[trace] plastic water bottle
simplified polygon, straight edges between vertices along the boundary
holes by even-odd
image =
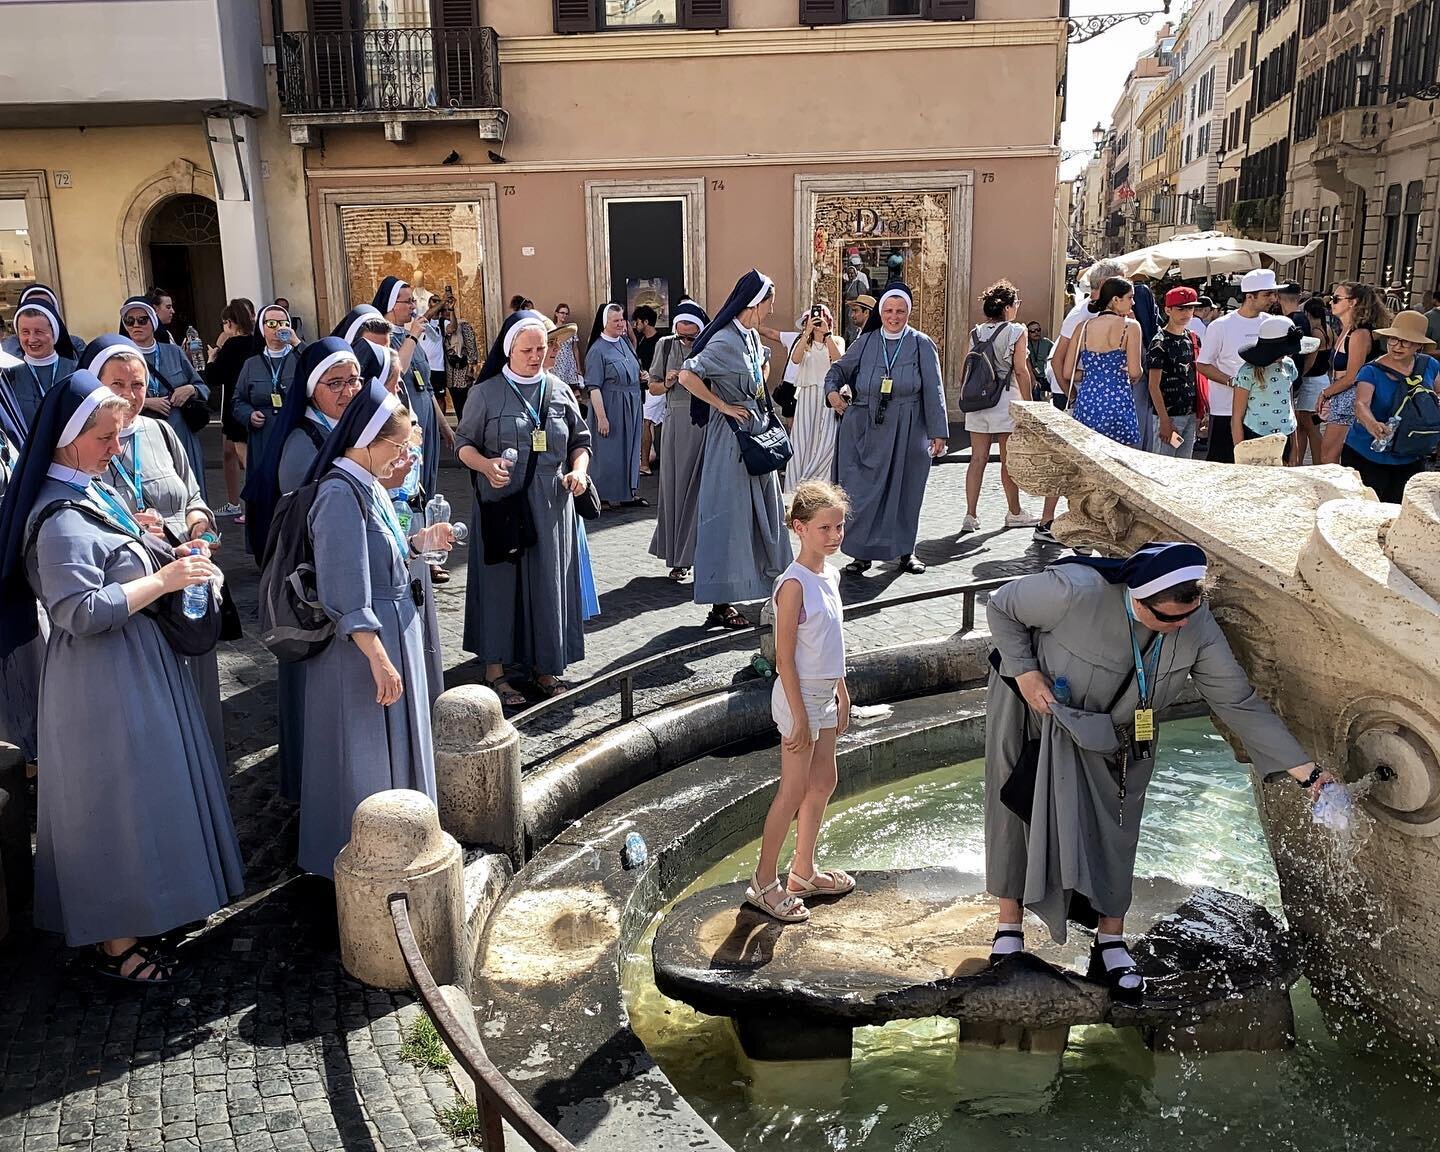
[[[1400,417],[1397,415],[1392,417],[1387,421],[1385,434],[1372,439],[1371,450],[1378,452],[1383,452],[1388,450],[1393,442],[1395,434],[1400,424]]]
[[[211,592],[210,583],[188,585],[182,592],[182,612],[187,619],[197,620],[204,618],[209,609]],[[197,548],[191,548],[190,555],[199,555],[201,551]]]
[[[468,531],[463,522],[451,523],[452,509],[447,499],[441,493],[437,493],[425,504],[423,525],[427,527],[442,523],[451,524],[454,542],[462,545],[468,537]],[[424,553],[423,559],[429,564],[444,564],[449,554],[441,549]]]
[[[1072,701],[1071,688],[1066,677],[1062,676],[1056,678],[1052,687],[1052,695],[1056,703],[1065,706],[1070,706]]]
[[[1349,828],[1353,818],[1353,802],[1348,791],[1342,784],[1331,782],[1323,786],[1318,797],[1313,806],[1313,818],[1315,823],[1336,832],[1344,832]]]
[[[206,366],[205,349],[204,344],[195,328],[191,325],[187,327],[184,343],[188,359],[197,372],[203,372]]]
[[[501,459],[505,464],[507,472],[512,470],[518,459],[518,451],[514,448],[507,448],[502,452]]]
[[[648,850],[645,840],[638,832],[632,831],[626,834],[622,850],[622,864],[625,871],[640,867],[646,864],[648,860]]]

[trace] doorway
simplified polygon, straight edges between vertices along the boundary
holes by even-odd
[[[217,208],[212,200],[195,194],[182,194],[168,198],[153,210],[144,232],[151,273],[148,283],[170,292],[177,312],[170,329],[177,342],[182,340],[188,325],[193,325],[203,340],[213,345],[221,329],[221,313],[226,303],[224,273]]]

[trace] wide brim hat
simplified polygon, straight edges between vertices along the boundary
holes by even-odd
[[[1389,328],[1375,330],[1374,335],[1397,339],[1427,347],[1435,347],[1435,342],[1428,337],[1426,315],[1414,310],[1405,310],[1395,315]]]
[[[560,343],[564,343],[570,339],[578,336],[578,322],[568,322],[563,325],[556,325],[553,320],[547,317],[546,322],[547,337],[557,338]]]
[[[867,294],[861,294],[848,301],[853,305],[858,305],[872,311],[876,305],[876,301],[874,297]]]
[[[1296,357],[1302,353],[1302,338],[1298,330],[1292,327],[1287,335],[1283,337],[1262,338],[1255,344],[1240,351],[1240,356],[1245,362],[1257,367],[1267,367],[1286,357]]]

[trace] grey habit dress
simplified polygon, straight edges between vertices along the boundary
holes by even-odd
[[[423,451],[420,480],[427,496],[436,493],[442,446],[439,434],[439,418],[435,405],[427,358],[417,344],[408,368],[401,373],[400,379],[402,398],[421,425],[423,437]],[[405,330],[392,330],[390,346],[399,351],[405,343]]]
[[[350,838],[353,811],[369,796],[388,789],[412,789],[436,799],[428,686],[421,618],[411,593],[408,562],[382,509],[389,509],[388,495],[357,465],[342,459],[324,475],[308,520],[315,548],[317,592],[323,608],[336,623],[336,636],[324,650],[306,662],[303,772],[298,863],[306,872],[333,878],[334,858]],[[375,702],[376,689],[369,662],[352,639],[357,632],[376,632],[404,685],[397,703],[385,707]]]
[[[1072,897],[1084,897],[1097,915],[1122,917],[1130,907],[1138,834],[1154,760],[1132,761],[1126,771],[1122,813],[1117,758],[1131,728],[1139,694],[1125,602],[1129,589],[1084,566],[1066,564],[1012,582],[993,594],[986,610],[1001,665],[990,677],[987,701],[985,792],[987,889],[996,897],[1019,900],[1042,919],[1057,942],[1065,942]],[[1240,738],[1255,765],[1262,772],[1291,769],[1311,760],[1250,684],[1208,607],[1202,605],[1184,628],[1163,638],[1152,705],[1157,712],[1175,703],[1189,679],[1222,723]],[[1033,806],[1028,823],[1003,803],[1000,793],[1021,751],[1027,722],[1041,743]],[[1002,679],[1038,669],[1051,681],[1065,675],[1071,687],[1072,705],[1047,718],[1035,715]],[[1137,624],[1134,635],[1145,659],[1153,662],[1157,635]]]
[[[147,394],[150,398],[168,397],[180,387],[190,385],[195,387],[200,398],[208,403],[210,395],[209,389],[194,369],[184,351],[178,345],[158,343],[151,348],[141,350],[149,371],[150,377]],[[180,440],[203,499],[206,494],[205,468],[202,448],[199,435],[188,428],[178,406],[171,410],[166,421]]]
[[[770,597],[775,580],[794,559],[784,515],[778,472],[753,477],[745,467],[731,423],[714,408],[708,408],[709,417],[704,429],[703,467],[698,497],[697,536],[694,560],[694,602],[701,604],[731,604]],[[683,368],[700,377],[721,400],[748,408],[753,422],[762,409],[756,392],[763,388],[764,349],[757,334],[735,323],[714,333],[700,353],[684,361]]]
[[[673,568],[689,568],[694,566],[698,517],[698,506],[706,430],[690,420],[690,393],[677,384],[666,392],[665,434],[661,439],[657,520],[649,551]],[[690,345],[673,336],[662,338],[658,345],[650,372],[651,380],[666,379],[669,372],[681,369]]]
[[[33,425],[41,399],[55,384],[68,378],[77,368],[78,361],[61,355],[52,365],[34,365],[27,359],[9,372],[15,396],[27,427]]]
[[[183,448],[169,425],[140,414],[130,427],[135,430],[121,439],[121,454],[111,463],[105,478],[132,512],[151,509],[163,516],[171,544],[190,539],[186,519],[190,511],[204,512],[214,529],[214,518],[199,491]],[[228,764],[222,714],[217,649],[201,657],[181,658],[193,675],[219,764],[223,767]]]
[[[888,560],[912,554],[916,545],[919,518],[932,461],[927,442],[948,437],[948,426],[938,353],[932,339],[908,325],[896,341],[887,340],[880,329],[862,334],[831,367],[825,379],[826,397],[848,384],[853,397],[840,422],[836,450],[837,480],[852,502],[841,551],[858,560]],[[882,379],[891,378],[892,389],[880,423]]]
[[[148,614],[128,612],[122,585],[156,571],[145,550],[121,527],[105,527],[77,511],[64,510],[45,520],[25,558],[27,576],[51,622],[41,688],[39,731],[41,770],[38,793],[34,920],[38,928],[62,933],[72,947],[129,936],[150,937],[207,917],[243,892],[242,858],[227,803],[225,774],[216,759],[192,677]],[[43,485],[30,517],[57,500],[92,503],[68,484],[51,478]]]
[[[288,349],[283,356],[274,357],[265,352],[251,357],[244,362],[236,379],[233,406],[234,419],[247,429],[247,459],[258,463],[263,458],[272,425],[297,371],[299,349]],[[257,410],[264,413],[268,421],[257,428],[251,425],[251,417]]]
[[[546,446],[537,463],[526,497],[539,541],[520,555],[516,563],[485,564],[478,504],[496,501],[520,490],[530,457],[533,426],[526,403],[536,407],[540,384],[514,385],[502,374],[472,385],[457,433],[457,444],[496,459],[509,447],[518,452],[508,487],[497,489],[478,473],[473,475],[476,504],[472,513],[463,647],[488,664],[527,666],[538,675],[561,676],[569,664],[583,660],[585,652],[576,519],[572,495],[560,483],[576,450],[594,447],[574,393],[556,374],[544,374]]]
[[[600,392],[609,428],[609,436],[600,435],[594,404],[589,415],[592,455],[590,475],[601,500],[608,503],[623,503],[632,499],[639,487],[640,450],[644,393],[639,381],[640,363],[627,339],[611,341],[599,336],[587,351],[584,370],[585,385],[591,393]]]

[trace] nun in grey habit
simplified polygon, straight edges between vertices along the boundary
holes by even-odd
[[[388,789],[412,789],[436,799],[427,674],[421,617],[409,571],[410,550],[427,548],[437,533],[449,534],[446,525],[405,536],[382,484],[406,450],[411,418],[396,397],[374,381],[347,408],[308,472],[306,482],[321,482],[308,521],[314,545],[318,598],[337,628],[332,642],[307,662],[304,683],[304,753],[298,860],[303,870],[332,879],[335,857],[349,839],[354,811],[368,796]]]
[[[13,393],[25,426],[32,422],[41,399],[54,385],[62,381],[74,371],[78,362],[72,354],[72,340],[58,311],[47,299],[39,297],[22,298],[23,302],[15,310],[11,323],[19,333],[23,319],[43,321],[43,326],[35,325],[35,336],[44,341],[46,326],[49,331],[48,352],[32,349],[15,338],[14,354],[24,358],[12,370]]]
[[[86,348],[86,341],[69,333],[64,324],[63,311],[57,294],[46,285],[36,283],[22,291],[17,302],[17,307],[28,302],[35,301],[47,304],[59,319],[64,334],[56,341],[57,352],[78,364]],[[0,341],[0,350],[17,358],[22,356],[23,352],[18,337],[12,333]]]
[[[120,332],[136,344],[147,364],[151,379],[146,411],[168,423],[183,446],[202,496],[206,493],[205,465],[199,434],[188,427],[181,411],[184,402],[194,395],[208,404],[210,392],[181,347],[174,344],[157,342],[156,335],[160,328],[157,313],[144,297],[131,297],[125,301],[120,310],[121,324]],[[165,412],[155,405],[157,400],[169,402],[169,411]]]
[[[257,327],[264,339],[264,346],[260,353],[245,360],[238,373],[234,387],[233,418],[246,429],[247,460],[254,463],[264,458],[268,441],[277,425],[276,419],[296,374],[300,344],[293,334],[288,311],[279,305],[272,304],[262,308],[257,317]],[[283,320],[285,326],[277,329],[266,328],[266,320]],[[280,333],[292,334],[293,341],[281,338]]]
[[[568,665],[583,659],[585,651],[574,492],[585,488],[594,443],[572,391],[561,378],[542,369],[549,338],[543,317],[520,313],[507,319],[466,402],[456,437],[461,460],[474,474],[475,507],[473,511],[463,647],[486,663],[486,681],[508,708],[522,707],[526,700],[505,678],[506,665],[520,665],[533,673],[535,686],[547,697],[567,690],[560,677]],[[519,494],[535,536],[534,543],[502,555],[494,522],[499,509],[516,506],[504,502]],[[502,457],[509,448],[517,457],[505,473]]]
[[[584,377],[590,400],[589,423],[592,453],[591,478],[604,505],[644,505],[649,503],[638,496],[643,403],[644,393],[639,378],[641,366],[626,334],[625,310],[619,304],[609,303],[598,309],[585,360]]]
[[[695,341],[691,356],[684,361],[678,381],[693,397],[708,405],[699,496],[694,572],[694,601],[713,606],[705,624],[737,630],[750,625],[733,604],[769,597],[776,579],[794,559],[784,515],[778,473],[750,475],[741,457],[732,421],[759,422],[765,395],[764,368],[768,355],[757,330],[773,299],[773,281],[754,269],[741,277],[724,305]]]
[[[1037,914],[1057,942],[1066,940],[1068,920],[1099,929],[1089,974],[1110,984],[1112,994],[1131,1001],[1143,995],[1143,983],[1123,940],[1123,919],[1130,907],[1138,836],[1160,728],[1153,716],[1174,703],[1189,680],[1225,726],[1239,737],[1260,772],[1287,771],[1307,788],[1327,780],[1248,681],[1200,593],[1207,559],[1195,545],[1159,543],[1120,561],[1074,556],[994,592],[986,609],[995,647],[987,700],[985,817],[987,890],[1000,900],[1001,913],[992,960],[1024,948],[1021,906]],[[1054,702],[1053,683],[1058,676],[1069,681],[1070,706]]]
[[[690,354],[697,336],[710,320],[701,307],[693,301],[681,301],[672,317],[673,334],[658,341],[650,371],[651,381],[663,381],[666,389],[666,434],[661,440],[657,520],[649,552],[669,564],[671,579],[682,580],[694,563],[698,517],[699,488],[702,475],[705,428],[690,421],[690,393],[678,385],[678,372]]]
[[[371,305],[391,323],[390,347],[400,354],[402,367],[402,385],[405,401],[420,423],[424,438],[421,483],[427,495],[436,492],[443,436],[453,440],[449,426],[440,413],[433,389],[428,361],[419,351],[418,338],[406,328],[415,318],[417,309],[412,285],[390,275],[381,281]]]
[[[125,336],[107,335],[90,342],[82,364],[132,405],[121,432],[120,451],[112,460],[104,478],[141,525],[174,545],[204,538],[219,540],[215,521],[200,492],[181,444],[169,425],[139,414],[146,392],[125,392],[114,365],[129,360],[137,365],[143,383],[146,368],[137,348]],[[228,763],[221,701],[217,650],[183,660],[193,674],[219,764],[223,767]]]
[[[213,750],[193,681],[144,604],[216,573],[206,559],[192,556],[160,565],[141,541],[142,531],[118,496],[98,479],[112,449],[125,404],[88,371],[80,370],[45,396],[0,513],[0,656],[37,635],[36,596],[51,619],[40,697],[35,907],[36,927],[62,933],[70,945],[102,944],[96,971],[141,982],[168,977],[170,965],[149,946],[134,942],[209,916],[244,890],[241,856],[227,804],[225,776]]]
[[[842,550],[855,559],[844,571],[863,574],[875,560],[898,559],[901,571],[919,574],[926,568],[914,555],[920,513],[932,460],[944,454],[948,427],[938,353],[932,339],[908,324],[912,296],[904,284],[892,284],[882,295],[863,332],[830,369],[825,380],[826,402],[842,414],[836,449],[837,480],[852,502]]]

